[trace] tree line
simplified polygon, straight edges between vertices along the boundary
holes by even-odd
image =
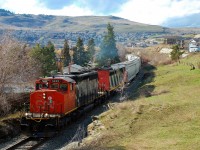
[[[94,39],[89,39],[86,46],[84,46],[84,42],[79,36],[78,38],[75,46],[71,47],[70,46],[68,40],[64,40],[64,44],[60,54],[56,54],[55,51],[56,51],[54,46],[52,42],[49,41],[47,45],[46,46],[42,46],[38,44],[34,46],[31,52],[32,59],[33,58],[38,62],[40,62],[40,66],[41,72],[43,76],[47,76],[51,75],[52,71],[59,71],[63,70],[61,68],[73,63],[82,66],[87,66],[90,64],[94,64],[94,63],[98,66],[108,66],[114,63],[116,63],[120,61],[118,53],[118,49],[116,47],[116,43],[114,31],[114,27],[108,23],[107,28],[107,32],[104,36],[103,40],[100,46],[99,50],[96,48]],[[58,70],[55,69],[58,68]]]
[[[57,49],[56,51],[54,44],[50,41],[45,45],[37,44],[31,48],[27,44],[21,43],[16,40],[13,40],[10,36],[6,36],[0,39],[0,60],[2,65],[0,67],[1,72],[0,77],[0,91],[1,89],[1,81],[6,80],[12,78],[8,76],[20,78],[20,80],[25,80],[25,76],[29,79],[29,76],[35,77],[38,76],[47,76],[51,75],[52,71],[57,71],[58,66],[58,62],[62,62],[64,67],[69,65],[71,63],[77,64],[81,66],[86,66],[91,63],[95,63],[98,66],[112,65],[110,64],[115,63],[121,61],[119,60],[118,49],[116,48],[116,44],[114,32],[114,27],[108,23],[107,28],[107,32],[104,36],[103,40],[98,49],[95,45],[95,40],[90,38],[87,42],[87,45],[84,45],[84,41],[80,37],[78,38],[75,46],[71,47],[69,45],[68,40],[64,40],[64,44],[60,54],[56,53]]]
[[[84,41],[80,37],[78,38],[75,46],[71,47],[69,45],[68,40],[64,40],[64,44],[62,49],[60,53],[58,54],[53,43],[50,41],[45,45],[37,44],[31,48],[29,45],[13,40],[11,36],[7,35],[0,38],[0,92],[0,115],[10,111],[12,102],[7,99],[15,99],[15,95],[13,98],[11,95],[13,92],[11,87],[23,83],[31,82],[37,78],[43,76],[43,77],[52,75],[53,71],[57,73],[59,66],[67,66],[71,63],[77,64],[82,66],[86,66],[92,63],[96,63],[97,66],[110,65],[113,63],[119,62],[118,49],[117,51],[114,31],[114,27],[108,23],[107,28],[107,32],[104,36],[103,40],[99,48],[96,47],[94,38],[87,41],[87,45],[84,45]],[[9,89],[10,91],[6,90]]]

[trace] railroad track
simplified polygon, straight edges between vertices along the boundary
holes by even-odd
[[[5,150],[33,150],[37,148],[46,142],[49,138],[41,138],[29,137],[25,139],[14,145],[7,149]]]

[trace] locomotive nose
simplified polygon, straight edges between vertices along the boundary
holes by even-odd
[[[54,107],[54,102],[56,98],[56,91],[39,91],[34,93],[33,93],[30,98],[31,103],[29,104],[31,104],[30,111],[34,113],[42,113],[46,116],[48,116],[48,114],[53,113]]]
[[[52,104],[53,102],[53,95],[55,95],[54,92],[43,92],[42,95],[44,101],[42,102],[45,102],[47,104]]]

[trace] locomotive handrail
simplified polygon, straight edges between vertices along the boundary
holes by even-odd
[[[42,121],[41,117],[38,121],[38,118],[31,118],[31,120],[35,120],[34,121],[39,123],[40,122]]]

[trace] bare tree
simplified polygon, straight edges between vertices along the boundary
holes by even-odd
[[[9,94],[6,94],[6,89],[10,88],[19,84],[19,83],[23,83],[34,78],[38,76],[39,71],[38,71],[36,63],[29,55],[29,47],[25,44],[20,43],[13,39],[8,36],[5,36],[0,39],[0,103],[5,105],[4,106],[5,108],[6,104],[9,105],[7,99],[7,98]],[[7,112],[10,109],[6,109]]]

